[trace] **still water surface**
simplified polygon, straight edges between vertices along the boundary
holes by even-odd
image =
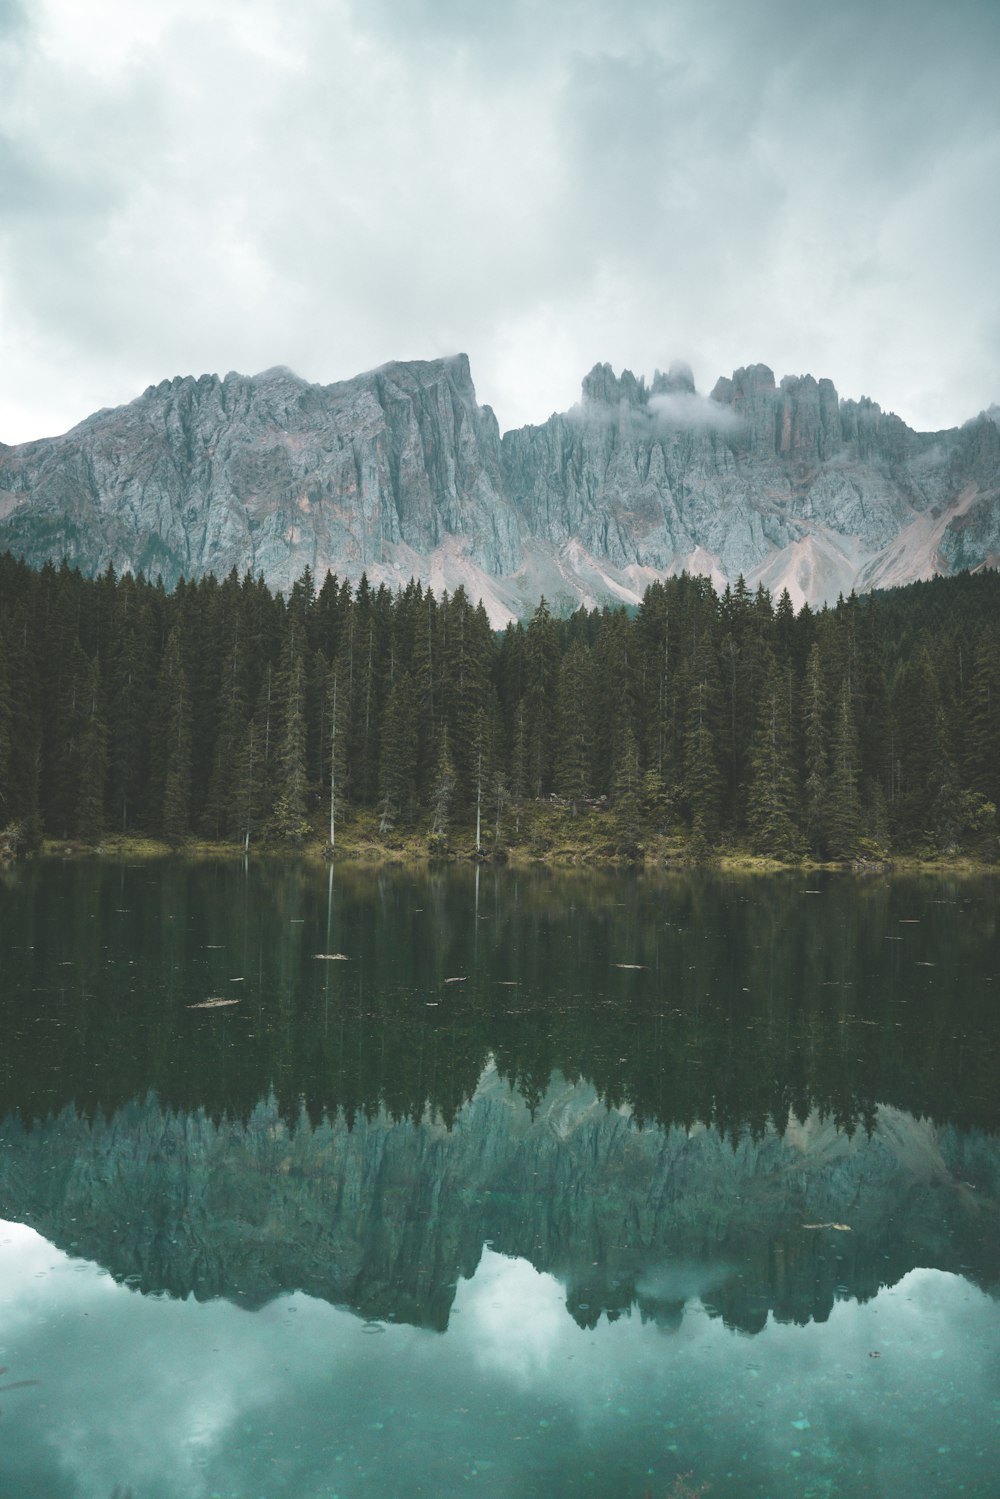
[[[0,897],[0,1499],[272,1499],[466,1494],[761,1499],[998,1493],[994,1462],[1000,1446],[1000,927],[995,883],[801,876],[745,880],[449,870],[440,874],[178,862],[132,865],[39,863],[13,873]]]

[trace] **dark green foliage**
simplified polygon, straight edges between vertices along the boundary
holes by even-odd
[[[183,664],[180,632],[176,625],[169,636],[159,676],[157,693],[159,729],[156,746],[163,779],[160,800],[159,830],[168,842],[178,842],[188,830],[191,798],[192,770],[192,738],[191,707],[186,673]]]
[[[828,804],[828,722],[827,701],[821,654],[815,643],[810,651],[806,667],[802,698],[803,741],[804,745],[803,770],[804,775],[801,802],[804,833],[808,851],[815,856],[824,857],[827,844]]]
[[[845,679],[835,705],[827,811],[828,851],[833,858],[849,858],[855,854],[861,834],[861,815],[858,788],[859,773],[857,739],[848,685]]]
[[[306,677],[302,629],[293,615],[280,685],[281,711],[281,726],[276,768],[276,792],[273,811],[273,831],[279,841],[302,842],[308,834],[307,809],[307,760]]]
[[[630,725],[626,724],[619,738],[619,746],[613,778],[613,806],[618,827],[619,847],[622,852],[632,857],[638,850],[638,843],[642,829],[642,796],[643,786],[639,761],[638,746]]]
[[[593,686],[590,651],[574,640],[563,657],[559,671],[555,708],[557,749],[555,775],[557,792],[568,800],[573,811],[590,795],[594,749],[594,738],[592,728],[592,704]]]
[[[796,819],[797,800],[793,765],[792,718],[788,683],[791,667],[783,669],[773,662],[759,700],[757,723],[750,755],[751,777],[748,800],[747,826],[752,848],[758,853],[781,857],[793,857],[801,851],[801,838]]]
[[[416,693],[412,679],[407,672],[397,673],[390,689],[383,716],[380,766],[381,832],[390,831],[401,817],[408,820],[414,811],[418,746]]]
[[[342,817],[348,799],[348,779],[347,748],[350,719],[349,678],[343,662],[337,657],[329,669],[326,710],[327,737],[329,741],[329,750],[326,756],[329,788],[329,840],[331,848],[335,846],[337,821]]]
[[[687,833],[696,851],[741,839],[761,853],[846,858],[875,847],[995,855],[1000,779],[1000,579],[989,571],[840,603],[817,613],[738,584],[719,598],[706,580],[685,575],[651,586],[635,616],[607,607],[556,620],[543,600],[529,622],[494,637],[484,610],[460,590],[439,599],[415,581],[399,592],[303,576],[285,601],[252,576],[182,583],[168,596],[160,585],[111,570],[91,582],[65,566],[37,571],[0,556],[0,824],[16,823],[29,847],[44,833],[95,840],[120,830],[180,839],[197,832],[250,845],[296,842],[336,827],[346,808],[380,810],[383,830],[424,818],[441,840],[455,833],[498,847],[539,836],[530,806],[555,794],[572,809],[610,797],[609,832],[620,851],[635,851],[660,834]]]
[[[99,661],[95,659],[88,666],[83,682],[78,765],[79,769],[76,799],[76,835],[87,842],[97,843],[105,830],[105,803],[109,761],[109,743],[107,726],[103,714]]]
[[[718,834],[723,788],[718,759],[719,717],[719,694],[717,660],[710,636],[703,631],[697,646],[687,692],[687,709],[684,742],[684,764],[683,793],[697,849],[704,851],[713,844]]]
[[[447,724],[441,730],[437,765],[432,787],[431,806],[432,823],[431,837],[445,844],[450,826],[456,786],[456,774],[450,751]]]

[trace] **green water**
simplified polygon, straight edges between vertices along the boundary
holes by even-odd
[[[4,877],[0,910],[0,1499],[256,1499],[409,1495],[688,1496],[996,1495],[995,1455],[1000,1446],[1000,931],[996,883],[923,880],[646,878],[458,869],[432,874],[175,862],[134,865],[36,863]]]

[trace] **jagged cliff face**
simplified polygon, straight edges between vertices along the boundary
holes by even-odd
[[[697,396],[688,370],[676,366],[648,389],[627,372],[618,380],[608,366],[598,366],[584,382],[584,401],[572,413],[505,436],[502,447],[505,480],[532,528],[567,546],[578,540],[595,556],[606,557],[640,589],[644,579],[682,568],[709,573],[719,586],[741,574],[776,590],[788,586],[795,603],[830,601],[840,592],[894,584],[995,560],[1000,548],[1000,429],[987,415],[962,430],[920,435],[870,401],[840,403],[831,381],[786,377],[777,387],[770,369],[758,364],[719,381],[708,400]]]
[[[500,438],[493,412],[477,403],[467,358],[392,364],[338,385],[311,385],[287,371],[166,380],[126,407],[98,413],[62,437],[0,450],[0,543],[36,563],[65,556],[85,570],[140,568],[165,578],[251,569],[283,589],[306,567],[395,584],[416,575],[439,590],[464,584],[499,624],[545,596],[560,605],[639,599],[650,580],[688,568],[731,583],[740,575],[817,604],[848,590],[890,585],[1000,560],[1000,431],[994,410],[960,429],[921,435],[868,400],[841,402],[830,380],[787,377],[779,383],[763,364],[738,370],[703,397],[683,364],[646,383],[599,364],[586,378],[577,408]]]
[[[166,380],[123,409],[98,413],[63,437],[0,452],[0,541],[35,562],[64,555],[90,572],[107,564],[175,577],[248,569],[283,587],[307,566],[348,575],[398,573],[406,580],[437,547],[458,537],[473,564],[500,572],[512,572],[520,560],[517,521],[501,490],[499,433],[492,411],[477,405],[466,356],[424,363],[394,364],[339,385],[317,387],[280,368],[248,379],[237,374]]]
[[[347,1127],[342,1118],[290,1130],[272,1102],[262,1101],[246,1124],[162,1109],[154,1096],[88,1121],[71,1108],[29,1131],[11,1116],[0,1125],[0,1216],[28,1223],[61,1248],[98,1261],[148,1291],[232,1297],[249,1306],[295,1288],[370,1315],[446,1327],[458,1277],[473,1275],[485,1243],[555,1274],[566,1286],[568,1311],[584,1326],[637,1306],[642,1315],[672,1326],[693,1296],[734,1327],[757,1332],[771,1313],[784,1320],[825,1319],[837,1296],[869,1297],[918,1266],[960,1271],[989,1291],[998,1287],[996,1196],[1000,1180],[997,1136],[940,1128],[892,1108],[879,1109],[874,1134],[849,1137],[818,1116],[734,1144],[710,1128],[638,1129],[625,1110],[607,1110],[588,1084],[569,1085],[557,1076],[533,1115],[490,1066],[449,1132],[440,1122],[394,1123],[382,1110]]]

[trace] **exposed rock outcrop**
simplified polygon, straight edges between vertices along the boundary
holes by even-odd
[[[165,577],[252,570],[283,589],[305,568],[393,584],[416,575],[439,590],[464,584],[498,623],[531,607],[542,592],[559,606],[615,599],[638,601],[649,580],[688,568],[731,583],[740,575],[817,604],[847,592],[988,564],[1000,556],[1000,430],[991,412],[957,430],[919,434],[868,399],[840,401],[831,381],[803,375],[780,380],[762,363],[739,369],[701,397],[687,365],[674,364],[650,383],[600,363],[584,378],[580,404],[542,424],[500,434],[491,409],[478,405],[466,355],[393,364],[335,385],[312,385],[285,369],[163,381],[126,407],[98,412],[62,437],[0,449],[0,544],[36,563],[65,556],[91,574],[109,565]]]

